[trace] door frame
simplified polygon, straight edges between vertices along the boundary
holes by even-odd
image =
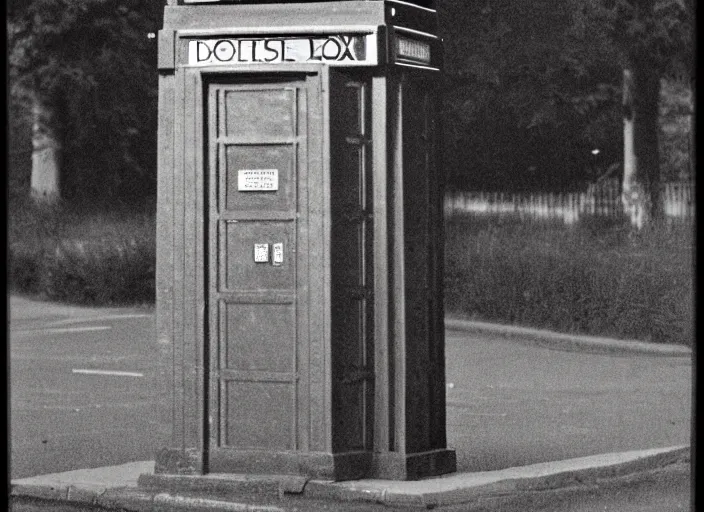
[[[295,192],[295,208],[311,209],[310,200],[324,210],[329,207],[328,186],[328,137],[321,132],[319,138],[311,129],[325,131],[327,127],[327,117],[324,112],[323,94],[329,77],[327,67],[319,64],[297,64],[284,67],[280,65],[251,65],[228,68],[222,67],[187,69],[185,75],[194,75],[193,102],[194,147],[201,149],[194,155],[199,175],[197,188],[200,192],[200,207],[197,215],[201,233],[198,239],[198,250],[202,264],[202,285],[199,304],[202,337],[198,348],[203,366],[199,368],[196,386],[200,388],[202,419],[200,431],[204,473],[211,472],[211,462],[216,461],[215,471],[222,469],[213,452],[220,446],[218,438],[221,414],[218,373],[220,368],[219,335],[212,332],[213,326],[218,325],[218,305],[211,302],[211,274],[215,271],[212,267],[218,256],[210,253],[212,227],[210,223],[210,200],[217,171],[212,170],[208,97],[211,83],[231,83],[274,84],[278,81],[285,82],[303,81],[303,87],[316,93],[308,96],[307,118],[314,114],[324,119],[320,129],[311,127],[312,122],[308,121],[307,149],[308,163],[300,162],[296,167],[307,166],[305,181],[323,179],[320,197],[311,198]],[[296,281],[294,285],[294,304],[297,330],[296,351],[304,351],[296,356],[298,380],[295,385],[294,452],[270,456],[268,463],[273,471],[292,472],[301,465],[295,460],[297,455],[312,452],[329,452],[330,438],[326,435],[327,425],[319,428],[312,424],[310,410],[330,410],[329,393],[330,374],[312,383],[308,363],[311,350],[329,359],[329,347],[308,347],[311,339],[328,340],[324,330],[329,329],[329,317],[317,318],[296,303],[306,304],[310,301],[326,304],[330,301],[326,278],[307,284],[309,298],[298,297],[303,274],[308,280],[310,263],[308,257],[310,245],[318,246],[327,259],[328,248],[324,233],[329,232],[329,219],[324,215],[319,226],[314,226],[314,219],[298,215],[295,235],[298,239],[303,221],[308,240],[298,242]],[[252,471],[251,460],[270,453],[222,448],[234,457],[224,465]],[[298,175],[298,191],[309,189]],[[312,388],[317,386],[322,388],[311,396]],[[323,361],[323,366],[329,369],[329,361]],[[300,327],[308,329],[306,333],[300,332]],[[317,233],[316,240],[311,239]]]

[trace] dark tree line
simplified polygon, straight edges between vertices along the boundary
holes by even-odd
[[[438,2],[446,44],[447,79],[446,106],[447,129],[445,158],[452,187],[481,189],[510,190],[573,188],[617,168],[624,183],[624,204],[641,223],[661,216],[659,188],[667,169],[660,154],[660,110],[676,110],[679,101],[692,113],[693,105],[677,97],[661,97],[662,83],[676,84],[668,90],[693,89],[693,0],[570,0],[565,2],[497,0],[446,0]]]
[[[615,166],[624,179],[624,198],[635,205],[639,194],[650,199],[637,207],[657,216],[659,205],[653,198],[663,173],[662,156],[658,152],[658,116],[663,78],[689,87],[692,70],[694,0],[436,0],[445,47],[445,166],[452,187],[496,190],[569,189],[594,180]],[[13,126],[32,126],[32,185],[39,196],[53,188],[68,200],[129,199],[141,200],[155,192],[157,94],[156,39],[148,37],[159,29],[165,0],[11,0],[7,6]]]
[[[49,199],[58,194],[70,201],[138,201],[155,192],[157,75],[156,70],[156,42],[147,36],[160,28],[164,3],[158,0],[11,0],[8,5],[9,66],[12,100],[17,124],[32,124],[32,185],[36,193]]]

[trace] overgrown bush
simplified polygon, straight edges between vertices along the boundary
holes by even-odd
[[[59,207],[37,207],[28,202],[24,204],[13,204],[10,217],[9,269],[10,285],[14,291],[77,304],[106,305],[152,303],[155,295],[155,232],[154,217],[148,213],[115,212],[111,213],[82,213]]]
[[[448,313],[476,319],[577,333],[635,339],[658,342],[691,344],[693,335],[692,235],[690,227],[673,225],[656,228],[634,235],[624,222],[586,222],[574,227],[472,217],[448,221],[446,228],[446,308]]]

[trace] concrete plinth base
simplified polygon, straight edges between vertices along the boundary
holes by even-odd
[[[376,454],[372,471],[372,478],[394,480],[414,480],[456,472],[456,455],[455,450],[441,449],[425,452],[408,454],[392,453]]]
[[[213,496],[253,496],[275,498],[280,498],[287,494],[302,494],[308,484],[314,494],[321,489],[327,489],[334,480],[352,480],[353,478],[343,478],[317,477],[293,474],[262,474],[260,465],[258,473],[212,473],[201,475],[145,473],[139,476],[138,486],[146,490],[157,490],[161,492],[204,493]],[[427,452],[412,454],[389,453],[375,456],[371,464],[372,478],[391,480],[414,480],[446,474],[456,471],[456,458],[454,450],[436,450]],[[338,457],[338,467],[350,474],[355,473],[351,470],[353,459]],[[344,473],[338,472],[337,476],[344,476]],[[370,458],[372,454],[363,454]],[[317,454],[323,456],[329,454]]]
[[[204,475],[178,475],[150,474],[139,475],[138,484],[140,488],[168,492],[182,493],[186,492],[197,493],[206,493],[213,496],[255,496],[265,498],[280,498],[285,494],[301,494],[309,478],[295,475],[281,475],[221,474],[215,473]]]
[[[387,453],[354,452],[339,454],[316,452],[278,452],[247,450],[232,450],[225,455],[221,452],[218,456],[210,459],[205,470],[201,455],[191,451],[184,452],[175,449],[165,449],[157,453],[154,478],[164,477],[164,483],[172,482],[177,477],[206,476],[210,478],[218,478],[212,475],[226,476],[230,481],[229,475],[249,476],[249,481],[256,479],[270,479],[270,475],[285,475],[294,478],[314,479],[334,481],[354,480],[368,478],[391,480],[414,480],[456,472],[456,455],[454,450],[444,449],[408,454],[391,452]],[[187,478],[184,482],[191,481]]]
[[[155,471],[156,475],[192,475],[221,474],[260,475],[290,475],[317,479],[338,481],[359,479],[369,477],[373,461],[373,454],[369,452],[356,452],[338,453],[252,450],[222,450],[210,457],[206,464],[201,453],[194,450],[162,449],[157,453]]]

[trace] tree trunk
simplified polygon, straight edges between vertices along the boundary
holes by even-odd
[[[624,210],[631,220],[632,225],[638,229],[662,218],[663,214],[661,195],[660,164],[659,159],[659,120],[660,76],[657,72],[642,62],[635,61],[630,67],[624,70],[623,77],[624,147],[624,173],[622,195]]]
[[[695,79],[693,75],[690,81],[690,88],[692,95],[692,103],[691,112],[689,115],[689,124],[688,122],[689,134],[688,142],[689,146],[689,175],[688,177],[691,182],[694,182],[695,170],[694,164],[696,160],[695,128],[695,123],[694,116],[696,109]]]
[[[634,88],[632,72],[630,69],[623,69],[623,133],[624,141],[622,199],[624,211],[629,217],[632,226],[638,229],[642,228],[644,221],[643,214],[646,210],[643,200],[644,196],[638,186],[637,173],[637,161],[634,149],[634,137],[635,111],[633,103]]]
[[[56,203],[60,198],[60,169],[62,144],[58,124],[58,107],[50,100],[37,94],[33,96],[32,159],[31,184],[31,192],[36,201],[46,203]]]

